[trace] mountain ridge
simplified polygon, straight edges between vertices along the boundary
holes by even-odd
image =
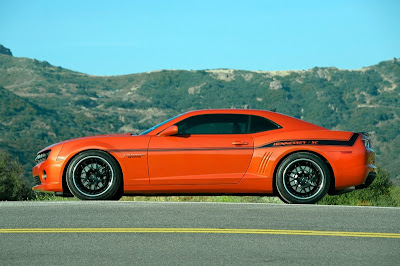
[[[194,69],[190,70],[182,69],[161,69],[149,71],[134,73],[123,74],[117,75],[98,75],[85,73],[64,68],[62,69],[85,75],[92,77],[117,77],[134,75],[139,74],[147,74],[164,71],[186,71],[190,72],[201,71],[213,72],[222,71],[220,72],[227,71],[242,71],[260,73],[267,73],[279,75],[287,75],[287,73],[297,73],[311,70],[315,68],[333,69],[341,71],[365,71],[375,65],[371,65],[357,69],[345,69],[334,67],[336,66],[320,67],[316,66],[308,69],[288,70],[251,70],[228,68],[202,69]],[[0,44],[0,54],[10,55],[15,58],[32,60],[31,58],[25,57],[15,57],[9,48],[7,48]],[[51,65],[46,61],[41,61],[36,59],[32,59],[45,64]],[[400,62],[400,58],[398,59],[394,57],[392,61]],[[388,59],[384,61],[389,61]]]
[[[0,54],[4,54],[8,55],[13,56],[11,50],[7,48],[0,44]]]
[[[2,105],[15,113],[0,112],[0,147],[19,157],[28,170],[31,167],[35,153],[41,148],[58,141],[79,136],[110,133],[139,132],[174,115],[194,109],[225,108],[247,108],[271,110],[286,114],[332,129],[352,131],[367,131],[371,133],[378,156],[377,164],[389,169],[394,181],[400,181],[400,166],[395,162],[400,160],[400,64],[398,59],[389,60],[357,70],[345,70],[332,67],[316,67],[306,70],[282,71],[254,71],[227,69],[199,70],[164,70],[117,76],[94,76],[54,66],[45,61],[26,58],[21,58],[0,54],[0,85],[18,97],[14,97],[10,94],[1,94]],[[39,113],[36,117],[29,112],[12,109],[10,104],[20,102]],[[20,144],[23,139],[25,145]]]

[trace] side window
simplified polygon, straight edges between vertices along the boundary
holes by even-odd
[[[248,126],[249,120],[249,116],[241,114],[209,114],[205,115],[200,115],[191,117],[177,123],[179,130],[179,135],[198,134],[246,134]]]
[[[263,117],[252,115],[250,115],[250,128],[249,133],[256,133],[261,132],[268,131],[281,128],[279,125]]]

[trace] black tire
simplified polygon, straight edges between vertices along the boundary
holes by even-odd
[[[276,175],[276,187],[280,198],[286,203],[301,204],[313,204],[320,200],[327,192],[329,190],[331,179],[329,170],[325,162],[317,156],[313,154],[305,152],[299,152],[289,156],[282,161],[279,166]]]
[[[117,200],[121,198],[122,194],[122,174],[118,165],[114,158],[107,153],[102,151],[93,150],[83,152],[74,157],[68,167],[66,176],[66,180],[68,187],[73,195],[82,200]]]

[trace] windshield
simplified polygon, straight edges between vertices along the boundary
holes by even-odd
[[[178,115],[169,119],[158,124],[146,130],[139,134],[140,135],[145,135],[157,128],[176,118],[180,116],[182,116],[180,115],[182,114]]]

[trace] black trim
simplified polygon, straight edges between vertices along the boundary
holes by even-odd
[[[74,195],[70,193],[66,192],[56,192],[53,194],[57,197],[74,197]]]
[[[353,133],[349,140],[326,140],[316,139],[294,140],[284,140],[272,142],[258,147],[254,147],[254,149],[269,148],[286,146],[307,145],[312,145],[335,146],[353,146],[359,136],[359,133]],[[246,150],[253,149],[253,147],[218,147],[208,148],[185,148],[177,149],[179,148],[167,149],[120,149],[122,150],[117,149],[107,150],[109,152],[146,152],[150,151],[155,152],[185,151],[212,150]]]
[[[105,150],[108,152],[146,152],[149,150],[147,149],[113,149],[109,150]]]
[[[253,147],[214,147],[212,148],[185,148],[177,149],[179,148],[165,149],[148,149],[150,150],[144,149],[136,149],[112,150],[108,150],[106,151],[113,152],[145,152],[149,151],[154,152],[160,152],[169,151],[167,152],[174,151],[192,151],[203,150],[207,151],[218,150],[246,150],[253,149]]]
[[[377,175],[376,172],[369,172],[369,173],[364,183],[365,184],[363,184],[356,186],[356,189],[362,189],[367,188],[372,184],[375,179]]]
[[[34,181],[34,184],[37,185],[41,185],[41,181],[39,176],[35,176],[33,177]]]
[[[172,149],[152,149],[148,151],[157,151],[161,152],[166,151],[194,151],[203,150],[207,151],[218,150],[249,150],[249,149],[253,150],[253,147],[215,147],[211,148],[190,148]]]

